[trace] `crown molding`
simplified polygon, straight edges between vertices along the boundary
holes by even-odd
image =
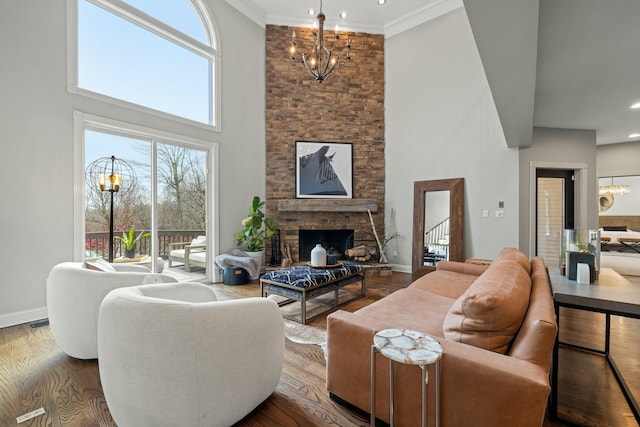
[[[267,24],[272,25],[309,28],[318,20],[314,17],[308,17],[305,19],[301,19],[289,16],[274,15],[268,14],[267,17]],[[349,21],[351,22],[339,24],[339,31],[360,32],[371,34],[383,34],[384,29],[381,25],[377,25],[366,23]],[[325,26],[325,30],[332,30],[333,26]]]
[[[384,26],[384,32],[385,38],[391,37],[446,14],[458,8],[463,7],[463,0],[442,0],[438,2],[427,6],[412,13],[399,18],[389,23]]]
[[[414,12],[399,18],[385,25],[381,25],[351,21],[340,26],[341,31],[347,31],[362,32],[372,34],[384,34],[385,38],[391,37],[450,12],[458,8],[463,7],[463,0],[442,0],[428,5]],[[230,5],[253,21],[261,27],[265,28],[267,24],[294,27],[310,27],[313,23],[314,19],[309,17],[302,19],[295,17],[269,14],[251,0],[224,0]]]

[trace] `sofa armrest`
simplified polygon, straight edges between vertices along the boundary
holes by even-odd
[[[143,265],[136,264],[130,263],[110,263],[116,272],[151,273],[151,269]]]
[[[443,357],[441,363],[441,396],[443,416],[447,418],[447,425],[473,425],[477,427],[486,427],[500,425],[509,425],[525,427],[539,427],[543,422],[550,389],[548,373],[540,367],[524,360],[475,347],[466,344],[440,339],[443,349]],[[464,402],[465,411],[460,411],[460,402]]]
[[[169,243],[169,251],[176,249],[185,249],[183,248],[191,243],[190,241],[185,241],[183,242],[177,242]]]
[[[470,275],[479,276],[486,271],[489,266],[487,265],[469,264],[469,263],[450,261],[442,261],[437,263],[436,269],[466,274]]]

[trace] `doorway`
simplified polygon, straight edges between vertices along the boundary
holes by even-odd
[[[544,258],[546,264],[550,267],[557,267],[559,263],[560,245],[562,229],[575,229],[575,171],[567,169],[536,169],[536,235],[535,254]]]

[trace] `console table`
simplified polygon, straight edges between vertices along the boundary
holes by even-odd
[[[605,356],[636,418],[640,423],[640,407],[618,368],[610,352],[610,337],[611,315],[635,318],[640,318],[640,287],[631,283],[615,271],[609,268],[602,268],[597,281],[592,284],[580,284],[576,281],[570,280],[558,273],[550,273],[550,279],[558,325],[560,328],[560,307],[564,307],[606,314],[605,335],[605,346],[603,351],[560,342],[558,333],[553,353],[551,404],[550,410],[552,418],[558,418],[558,374],[559,364],[558,353],[560,345]]]

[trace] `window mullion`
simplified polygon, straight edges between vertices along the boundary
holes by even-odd
[[[124,2],[118,1],[118,2],[107,0],[87,0],[87,1],[112,13],[167,40],[176,44],[194,53],[204,57],[213,59],[215,56],[215,49],[202,43],[183,33]]]

